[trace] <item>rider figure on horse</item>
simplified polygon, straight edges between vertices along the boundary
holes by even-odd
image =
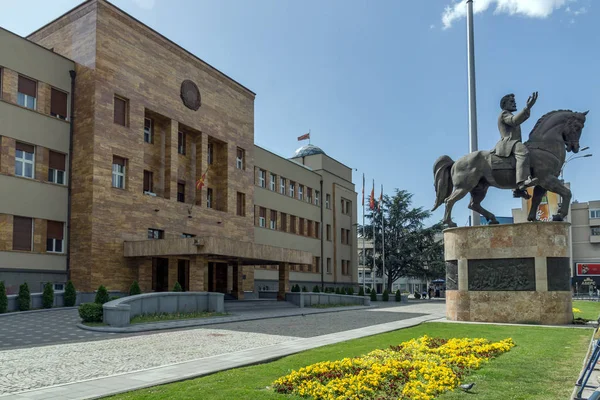
[[[529,159],[529,152],[526,146],[522,142],[521,129],[520,125],[529,118],[531,108],[535,103],[539,94],[535,91],[527,101],[526,107],[515,115],[512,114],[517,110],[514,94],[508,94],[501,98],[500,105],[502,111],[498,119],[498,126],[501,136],[501,140],[497,143],[493,152],[500,157],[510,157],[511,153],[515,155],[516,163],[516,174],[517,188],[513,192],[513,197],[531,198],[525,188],[537,185],[538,178],[532,178]]]

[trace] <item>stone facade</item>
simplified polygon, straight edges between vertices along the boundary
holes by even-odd
[[[569,223],[541,222],[446,229],[444,233],[445,257],[448,266],[446,299],[448,319],[462,321],[554,324],[569,324],[572,320],[572,304],[569,286]]]

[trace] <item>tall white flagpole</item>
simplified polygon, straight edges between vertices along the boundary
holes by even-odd
[[[363,177],[362,200],[362,223],[363,229],[362,238],[363,250],[362,255],[363,277],[363,292],[366,291],[366,282],[365,278],[366,274],[366,266],[365,259],[366,261],[365,244],[365,209],[364,203],[365,181],[365,176],[363,172]]]
[[[469,152],[477,151],[478,147],[477,132],[476,89],[475,68],[474,53],[474,35],[473,12],[473,0],[467,0],[467,33],[468,39],[467,44],[468,56],[468,89],[469,111]],[[471,226],[476,226],[480,225],[480,215],[475,211],[471,210]]]
[[[385,247],[384,228],[385,230],[384,222],[384,218],[383,203],[382,205],[383,199],[383,184],[381,187],[381,193],[379,205],[380,210],[381,214],[382,230],[382,254],[384,285],[384,290],[386,290],[387,286],[386,282],[390,279],[389,278],[386,274],[387,272],[385,268]]]
[[[373,290],[375,286],[375,290],[376,290],[375,277],[376,270],[375,261],[375,246],[376,242],[375,227],[375,221],[373,217],[371,220],[372,224],[373,236],[373,248],[372,252],[373,258],[373,270],[372,274],[373,278],[373,282],[371,288]],[[372,189],[373,205],[374,203],[374,178],[373,180],[373,191]],[[372,217],[374,212],[374,211],[374,207],[372,210]]]

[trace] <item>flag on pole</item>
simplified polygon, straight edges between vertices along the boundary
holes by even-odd
[[[365,176],[363,172],[363,177],[362,194],[362,206],[364,206],[364,199],[365,183]]]
[[[197,190],[201,190],[204,185],[205,180],[207,172],[208,172],[209,167],[207,167],[206,171],[202,174],[201,178],[196,182],[196,188]]]
[[[381,193],[379,199],[378,207],[378,211],[382,210],[381,209],[381,206],[383,198],[383,184],[381,187]]]
[[[372,191],[370,197],[370,202],[369,207],[372,211],[373,210],[375,209],[375,205],[374,194],[375,196],[374,189],[374,179],[373,181],[373,186]]]
[[[298,137],[298,141],[307,140],[305,139],[310,139],[310,133],[307,133]]]

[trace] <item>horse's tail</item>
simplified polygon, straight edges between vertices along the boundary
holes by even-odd
[[[445,155],[438,158],[434,164],[434,185],[436,192],[436,203],[431,211],[435,211],[453,191],[453,185],[451,177],[451,169],[454,163],[454,161],[449,156]]]

